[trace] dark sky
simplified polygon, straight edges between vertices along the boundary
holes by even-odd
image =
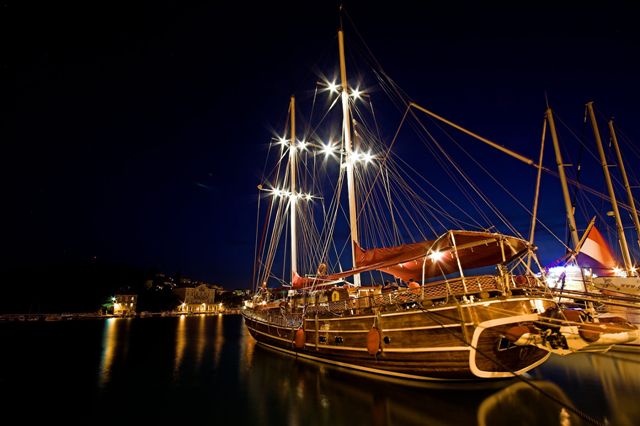
[[[9,37],[8,65],[3,66],[9,103],[3,126],[8,134],[3,143],[4,259],[15,266],[93,258],[181,274],[235,288],[250,286],[255,220],[255,188],[260,180],[264,145],[281,125],[289,95],[309,88],[319,61],[333,54],[338,18],[336,1],[260,2],[94,2],[3,3],[3,9],[13,24]],[[512,2],[498,5],[484,2],[361,2],[346,2],[346,9],[379,61],[400,86],[418,102],[486,136],[535,158],[547,91],[552,106],[565,116],[580,123],[585,101],[595,100],[600,111],[615,115],[630,136],[638,135],[636,120],[640,112],[638,27],[629,2],[562,5],[560,1]]]

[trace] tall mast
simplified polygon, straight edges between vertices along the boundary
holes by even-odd
[[[631,262],[629,251],[620,216],[616,198],[608,168],[607,162],[595,116],[593,108],[593,102],[589,102],[585,105],[588,111],[597,145],[606,182],[615,218],[619,241],[627,274],[631,275],[633,266]]]
[[[530,249],[533,247],[535,232],[537,217],[537,213],[539,197],[541,177],[542,168],[542,164],[544,152],[545,139],[546,135],[547,121],[546,116],[543,122],[543,124],[540,153],[539,155],[538,170],[537,174],[534,201],[532,212],[532,220],[529,239]],[[531,270],[530,268],[531,264],[532,251],[530,251],[527,261],[527,270],[530,274]]]
[[[291,271],[292,279],[293,281],[294,274],[297,273],[297,246],[296,223],[296,204],[297,199],[296,186],[296,143],[295,120],[295,97],[291,95],[290,104],[290,145],[289,154],[290,176],[290,197],[289,201],[290,205],[290,222],[291,244]]]
[[[561,185],[565,206],[566,214],[573,245],[572,250],[576,250],[580,240],[577,233],[573,209],[571,202],[565,173],[564,169],[564,165],[561,153],[552,112],[551,108],[547,108],[546,113],[552,138]]]
[[[623,182],[627,193],[628,202],[631,209],[632,216],[634,221],[635,228],[637,233],[637,242],[640,247],[640,222],[631,189],[626,172],[622,156],[619,147],[613,123],[613,119],[609,119],[608,125],[616,153],[619,168],[623,178]]]
[[[356,255],[355,244],[358,244],[358,237],[356,207],[354,180],[354,165],[352,149],[349,102],[349,94],[346,70],[346,65],[344,47],[344,38],[342,28],[338,32],[341,80],[342,91],[341,91],[343,114],[343,138],[346,156],[347,183],[349,203],[349,216],[351,235],[352,257],[352,267],[356,268]],[[354,285],[360,286],[360,274],[354,274]]]

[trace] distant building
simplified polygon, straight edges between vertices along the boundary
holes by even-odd
[[[216,286],[212,286],[205,284],[201,284],[195,287],[187,287],[174,289],[174,293],[184,302],[178,306],[178,311],[188,313],[210,313],[217,312],[219,307],[215,305],[216,293]]]
[[[137,302],[138,296],[135,294],[116,294],[114,297],[113,310],[114,308],[114,315],[123,316],[128,316],[135,315],[136,311]]]

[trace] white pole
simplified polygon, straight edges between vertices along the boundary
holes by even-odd
[[[290,221],[291,243],[291,271],[292,279],[293,281],[294,274],[297,273],[297,246],[296,223],[296,203],[297,199],[296,184],[296,149],[295,118],[295,97],[291,95],[290,106],[290,112],[291,116],[290,131],[291,135],[289,154],[290,176],[290,197],[289,201],[290,205]]]
[[[349,204],[349,215],[351,235],[352,263],[353,268],[356,268],[356,257],[355,244],[358,244],[358,238],[355,191],[351,134],[349,102],[349,94],[346,70],[346,64],[344,52],[344,37],[341,28],[338,32],[341,79],[342,93],[341,92],[343,113],[343,138],[346,156],[347,181]],[[354,274],[354,285],[360,286],[360,274]]]

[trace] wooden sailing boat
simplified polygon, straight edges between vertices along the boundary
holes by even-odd
[[[242,311],[247,328],[259,344],[297,356],[365,371],[412,379],[495,379],[520,375],[543,363],[552,352],[563,354],[587,350],[606,350],[613,344],[636,338],[639,330],[623,321],[594,323],[589,316],[579,311],[563,311],[554,300],[543,281],[534,275],[524,259],[535,248],[523,238],[484,230],[449,229],[430,239],[413,238],[413,243],[387,245],[364,249],[359,237],[358,223],[363,221],[364,201],[358,206],[355,196],[358,187],[366,199],[371,193],[368,186],[358,186],[357,179],[364,176],[364,167],[373,157],[363,146],[372,133],[356,125],[352,114],[353,102],[360,93],[347,82],[343,30],[338,31],[341,85],[327,84],[327,90],[339,93],[332,105],[342,104],[342,127],[339,154],[341,178],[345,175],[349,202],[348,221],[350,229],[351,267],[346,269],[326,261],[327,247],[336,237],[332,229],[336,222],[339,195],[331,199],[335,215],[328,214],[318,235],[322,237],[313,256],[318,262],[313,274],[299,273],[299,225],[303,227],[302,240],[310,240],[315,230],[301,215],[301,202],[324,198],[301,192],[298,183],[310,177],[305,173],[300,180],[298,166],[310,143],[296,139],[296,105],[293,96],[290,102],[289,139],[280,138],[280,161],[288,160],[286,166],[276,168],[270,184],[262,183],[257,188],[267,193],[268,205],[254,267],[255,295]],[[277,243],[272,242],[287,228],[290,239],[290,278],[283,283],[284,291],[269,289]],[[386,182],[392,174],[381,171],[389,156],[383,156],[374,179],[366,184],[386,183],[388,195],[395,189]],[[382,286],[383,278],[364,284],[360,275],[374,274],[408,284],[404,287]],[[413,220],[423,214],[423,210],[416,210],[397,220]],[[326,153],[336,153],[335,147],[329,144],[315,144]],[[435,115],[413,103],[407,103],[407,111],[412,108]],[[360,147],[354,148],[353,137],[358,131]],[[378,226],[368,226],[367,230],[390,231]],[[399,210],[389,203],[392,214],[399,215]],[[370,201],[370,205],[382,207],[384,203]],[[395,237],[401,237],[402,232],[388,232]],[[265,244],[270,229],[271,244]],[[288,228],[282,217],[290,219]],[[415,193],[410,184],[405,189]]]

